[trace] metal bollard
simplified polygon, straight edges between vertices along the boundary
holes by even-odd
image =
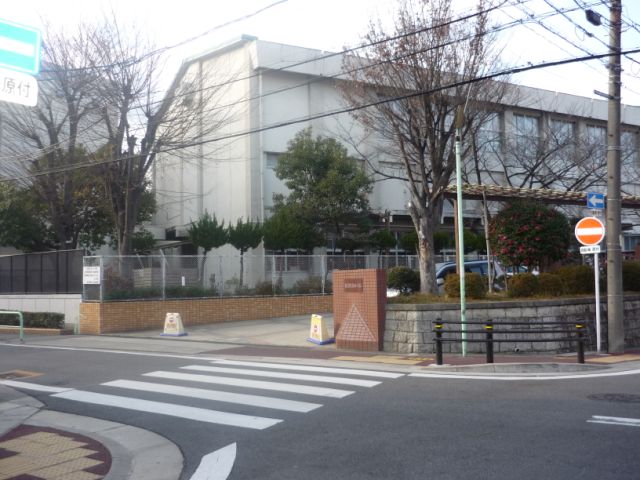
[[[493,335],[493,324],[492,320],[488,320],[485,324],[484,328],[486,332],[486,363],[494,363]]]
[[[436,349],[436,365],[443,365],[443,360],[442,337],[442,333],[443,325],[439,320],[434,323],[434,330],[436,335],[435,339]]]
[[[584,324],[576,324],[577,338],[577,351],[578,363],[584,364],[585,362],[584,345],[584,341],[583,334],[585,326]]]

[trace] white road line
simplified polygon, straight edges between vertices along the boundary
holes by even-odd
[[[185,387],[165,384],[123,380],[117,380],[104,383],[101,385],[112,387],[128,389],[140,391],[160,393],[186,397],[210,400],[237,404],[248,405],[265,408],[306,413],[322,406],[322,404],[304,402],[271,397],[235,393],[197,388]]]
[[[279,391],[335,398],[343,398],[356,392],[344,390],[322,387],[318,387],[276,382],[270,382],[237,378],[224,377],[194,374],[181,373],[164,371],[157,371],[143,374],[143,375],[153,377],[196,382],[225,385],[259,389]]]
[[[587,420],[588,423],[596,423],[614,425],[625,426],[629,426],[640,427],[640,419],[628,418],[618,417],[598,416],[594,415],[590,420]]]
[[[28,390],[49,393],[58,393],[67,391],[73,389],[65,388],[53,387],[31,383],[25,382],[16,381],[8,380],[1,380],[0,383],[5,385],[11,387]]]
[[[268,363],[244,361],[239,361],[221,359],[212,361],[216,364],[254,367],[263,368],[268,368],[299,371],[327,373],[339,373],[347,375],[367,376],[383,378],[399,378],[406,374],[380,371],[341,368],[323,367],[308,365],[295,365],[275,363]]]
[[[335,377],[279,372],[275,372],[260,370],[255,370],[232,368],[203,366],[197,365],[183,366],[182,369],[216,373],[227,373],[237,375],[243,375],[294,380],[350,385],[370,388],[380,384],[381,382],[377,381],[357,379],[353,379],[344,377]]]
[[[77,390],[71,390],[51,395],[54,397],[81,402],[114,407],[137,411],[170,416],[210,423],[261,430],[282,422],[280,419],[266,418],[219,411],[168,403],[144,400],[131,397],[118,396]]]
[[[543,376],[503,376],[477,375],[425,373],[413,373],[409,374],[410,377],[433,378],[476,380],[516,381],[541,381],[556,380],[583,379],[618,376],[635,375],[640,374],[640,369],[618,372],[598,373],[575,375]]]
[[[189,480],[226,480],[230,474],[234,464],[237,450],[236,443],[234,443],[206,455],[202,457],[201,461],[197,469]]]

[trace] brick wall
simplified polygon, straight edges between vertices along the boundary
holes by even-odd
[[[98,334],[163,328],[166,312],[176,312],[180,314],[185,326],[242,320],[250,320],[317,313],[332,312],[332,297],[328,295],[323,296],[305,295],[303,296],[224,298],[172,300],[160,301],[131,301],[96,303],[81,303],[80,308],[80,334]]]
[[[386,271],[379,269],[364,269],[362,270],[339,270],[333,272],[333,296],[334,330],[337,348],[370,351],[382,351],[385,320],[386,290]]]

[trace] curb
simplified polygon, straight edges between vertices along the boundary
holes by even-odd
[[[112,459],[111,469],[103,480],[122,480],[126,479],[145,480],[175,480],[180,478],[184,461],[182,454],[176,445],[164,437],[143,429],[105,420],[48,410],[42,410],[43,404],[32,397],[17,392],[14,394],[8,394],[17,397],[0,404],[0,436],[22,424],[33,426],[48,427],[83,435],[102,443],[110,452]],[[2,389],[13,390],[0,385]]]

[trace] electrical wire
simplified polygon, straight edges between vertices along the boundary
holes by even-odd
[[[603,59],[612,56],[611,52],[583,56],[506,69],[477,77],[452,83],[428,90],[421,90],[406,94],[387,98],[361,105],[324,112],[304,117],[246,130],[241,132],[227,134],[216,138],[194,142],[189,144],[157,150],[154,154],[165,153],[186,148],[237,138],[248,135],[333,116],[353,112],[387,103],[436,93],[446,90],[508,75],[512,75],[542,68],[548,68],[580,62]],[[89,162],[83,165],[78,164],[61,168],[55,168],[45,171],[19,177],[1,179],[0,182],[26,180],[40,176],[54,174],[85,167],[94,167],[100,165],[123,162],[128,160],[139,159],[140,155],[130,155],[130,156],[96,162]],[[640,48],[623,51],[625,54],[640,53]]]

